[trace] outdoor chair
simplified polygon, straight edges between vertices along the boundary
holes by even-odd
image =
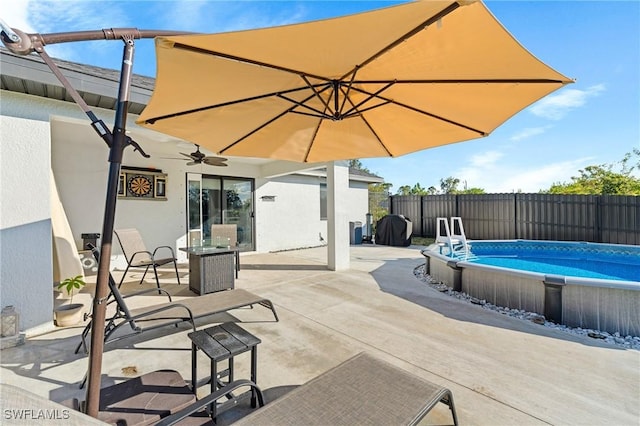
[[[229,241],[229,246],[235,250],[235,275],[237,279],[240,267],[240,260],[238,247],[237,234],[237,224],[212,224],[211,227],[211,239],[212,245],[216,245],[218,238],[223,242]]]
[[[158,370],[101,389],[98,414],[98,420],[112,425],[147,425],[156,424],[164,418],[178,412],[181,412],[181,420],[186,420],[186,424],[198,424],[213,423],[208,414],[203,408],[222,398],[226,399],[220,409],[223,411],[236,404],[233,392],[240,388],[249,387],[256,395],[258,406],[264,406],[263,395],[259,388],[252,382],[248,380],[237,380],[198,401],[192,390],[178,372],[173,370]],[[71,402],[72,407],[77,410],[84,411],[86,405],[76,399]]]
[[[152,252],[147,249],[141,236],[138,230],[134,228],[128,229],[119,229],[114,231],[126,260],[127,266],[118,287],[122,285],[127,273],[130,268],[146,268],[140,281],[142,283],[150,267],[153,267],[157,286],[160,289],[157,267],[162,266],[166,264],[173,263],[178,283],[180,285],[180,280],[177,267],[177,261],[173,249],[168,246],[159,246]],[[162,258],[157,256],[159,249],[168,250],[172,256]]]
[[[238,426],[275,425],[281,426],[316,425],[348,426],[362,424],[397,425],[416,425],[426,416],[435,405],[441,402],[447,405],[451,411],[454,426],[458,424],[452,393],[448,389],[416,376],[385,361],[363,352],[356,355],[324,373],[233,423]],[[178,423],[205,407],[215,399],[220,399],[220,395],[212,394],[164,418],[155,425],[166,426]],[[225,392],[226,385],[217,392]]]
[[[179,301],[172,301],[170,294],[162,289],[146,289],[123,296],[110,273],[108,283],[110,291],[107,301],[107,308],[115,304],[115,311],[111,317],[107,318],[104,330],[104,344],[109,343],[151,330],[170,325],[178,325],[182,323],[188,323],[194,332],[196,329],[195,320],[226,312],[234,309],[256,305],[264,306],[272,311],[275,321],[279,321],[274,305],[271,301],[248,291],[241,289],[234,289],[205,294],[200,296],[183,299]],[[127,306],[126,299],[149,292],[159,292],[167,298],[165,302],[149,306],[131,309]],[[81,334],[81,340],[74,352],[78,353],[82,346],[87,353],[87,337],[91,330],[92,325],[90,320]],[[115,335],[115,332],[125,325],[129,325],[131,329],[130,333]],[[95,247],[90,247],[97,260],[99,259],[99,250]]]

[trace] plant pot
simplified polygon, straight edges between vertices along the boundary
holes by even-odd
[[[63,327],[75,325],[79,323],[83,320],[84,309],[84,305],[80,303],[74,303],[62,305],[54,309],[54,314],[55,324],[60,327]]]

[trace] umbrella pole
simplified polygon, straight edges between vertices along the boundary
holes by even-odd
[[[93,306],[90,354],[89,355],[88,378],[86,396],[86,414],[94,417],[98,417],[101,382],[102,359],[104,344],[104,328],[106,313],[106,303],[108,295],[108,285],[111,253],[118,187],[120,171],[124,149],[127,145],[128,139],[125,133],[133,62],[134,44],[132,37],[125,40],[118,98],[116,110],[112,144],[111,143],[109,159],[110,164],[102,232],[101,252],[98,269],[97,281]]]
[[[148,30],[139,30],[135,28],[122,28],[47,34],[28,34],[9,26],[0,19],[0,40],[11,52],[20,55],[27,55],[32,52],[36,51],[67,90],[74,100],[92,121],[92,126],[110,148],[109,160],[110,164],[102,232],[101,255],[99,261],[96,288],[93,303],[91,326],[91,344],[89,354],[85,413],[97,419],[99,408],[102,362],[104,343],[104,327],[106,315],[106,303],[108,296],[108,285],[113,232],[120,171],[124,149],[131,145],[145,157],[149,157],[138,144],[125,134],[133,65],[134,39],[187,34],[192,34],[184,31]],[[95,115],[45,52],[44,47],[47,44],[94,40],[116,40],[121,39],[125,42],[113,134]]]

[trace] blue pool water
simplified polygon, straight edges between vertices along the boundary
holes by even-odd
[[[585,243],[551,242],[517,240],[519,241],[477,241],[471,242],[471,251],[474,257],[471,262],[480,264],[539,273],[587,278],[624,281],[640,281],[640,246]]]

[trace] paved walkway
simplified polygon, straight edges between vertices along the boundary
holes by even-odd
[[[220,321],[240,319],[242,326],[260,338],[258,383],[272,397],[314,377],[360,351],[368,351],[424,378],[453,390],[460,423],[464,425],[608,424],[640,425],[640,351],[615,348],[587,337],[574,336],[525,321],[505,316],[439,293],[415,278],[412,270],[425,261],[418,249],[363,245],[351,247],[351,270],[335,273],[326,269],[326,249],[320,248],[265,254],[242,255],[240,276],[235,285],[271,299],[276,305],[281,322],[273,322],[269,311],[260,308],[239,310],[218,316]],[[58,330],[29,340],[25,345],[2,351],[1,382],[19,385],[52,400],[60,401],[74,396],[84,398],[84,392],[76,388],[87,367],[86,356],[73,354],[81,327]],[[184,329],[166,328],[159,332],[116,343],[105,353],[103,364],[103,385],[162,368],[178,369],[186,379],[190,379],[190,342]],[[441,404],[426,420],[431,424],[451,423],[448,409]],[[188,286],[166,285],[177,296],[191,297]],[[248,369],[248,360],[239,359],[237,367],[241,376]],[[154,296],[146,296],[139,303],[153,303]],[[171,282],[171,273],[167,271],[164,282]],[[129,288],[139,288],[132,279]],[[231,415],[221,423],[233,421]]]

